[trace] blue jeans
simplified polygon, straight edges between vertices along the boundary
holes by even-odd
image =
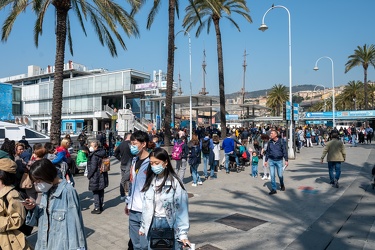
[[[155,217],[154,215],[152,222],[152,224],[150,228],[150,232],[153,228],[170,228],[170,227],[166,218],[167,217]],[[180,250],[181,248],[181,246],[179,242],[178,242],[176,238],[174,244],[174,249],[172,250]],[[149,243],[148,244],[148,249],[151,250],[153,249],[150,246],[150,235],[149,233],[147,239]]]
[[[198,171],[198,168],[199,164],[195,164],[197,165],[191,165],[192,175],[193,179],[193,183],[196,184],[201,181]]]
[[[341,162],[328,162],[328,168],[330,180],[331,185],[333,182],[334,184],[334,179],[339,180],[341,173]],[[333,172],[335,169],[335,177],[333,173]]]
[[[258,175],[258,165],[254,165],[256,164],[252,165],[252,176],[254,177]]]
[[[279,160],[277,161],[269,159],[268,160],[268,164],[270,172],[272,190],[276,190],[276,183],[275,176],[275,172],[276,170],[280,181],[280,186],[284,186],[283,177],[283,160]]]
[[[226,172],[229,172],[229,157],[231,156],[235,157],[235,159],[237,166],[240,166],[239,160],[237,155],[234,153],[225,153],[225,164]]]
[[[352,144],[355,148],[357,146],[357,142],[356,141],[357,137],[354,133],[354,135],[351,135],[352,140]]]
[[[209,160],[209,154],[201,154],[203,155],[202,159],[203,157],[204,170],[203,168],[204,174],[205,175],[203,176],[208,177],[207,168],[207,167]]]
[[[142,213],[136,211],[130,210],[129,215],[129,234],[133,244],[134,249],[137,250],[147,250],[148,248],[148,242],[145,236],[140,236],[139,234],[139,230],[141,225],[141,221]]]
[[[211,167],[210,173],[210,177],[215,177],[215,169],[218,165],[219,164],[219,160],[215,160],[214,159],[213,164]]]

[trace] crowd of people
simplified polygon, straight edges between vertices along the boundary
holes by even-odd
[[[186,175],[190,173],[193,187],[203,186],[203,180],[215,180],[223,167],[226,174],[231,174],[232,166],[251,165],[250,175],[254,178],[262,176],[262,180],[271,180],[270,196],[286,190],[283,173],[288,164],[288,155],[286,143],[286,131],[285,127],[263,127],[237,128],[227,129],[227,137],[220,139],[220,131],[216,129],[198,127],[189,141],[187,137],[187,131],[183,129],[177,130],[173,137],[173,147],[170,152],[160,147],[163,143],[158,134],[137,131],[125,134],[124,138],[117,136],[110,149],[104,145],[108,142],[103,140],[105,133],[101,133],[96,139],[89,141],[84,133],[79,134],[78,141],[80,145],[75,162],[78,167],[84,169],[84,174],[88,179],[88,190],[92,191],[93,203],[92,214],[101,214],[104,209],[104,190],[109,184],[108,170],[103,170],[103,163],[106,158],[113,155],[120,161],[121,179],[119,187],[120,199],[125,202],[124,213],[129,216],[129,249],[156,249],[162,247],[169,249],[180,249],[191,244],[188,238],[189,226],[188,199],[185,187]],[[0,210],[0,215],[7,217],[10,222],[0,227],[5,228],[4,232],[0,232],[0,249],[32,249],[26,239],[35,225],[39,228],[35,249],[87,249],[86,239],[78,194],[74,188],[74,179],[69,166],[72,162],[70,147],[72,142],[70,137],[65,137],[57,147],[48,142],[44,145],[37,143],[30,147],[26,139],[16,142],[6,139],[0,150]],[[365,128],[331,129],[324,126],[314,127],[306,126],[296,128],[294,136],[298,153],[304,147],[310,147],[314,144],[324,146],[321,161],[327,156],[329,178],[332,186],[338,188],[341,171],[341,164],[346,158],[344,143],[349,142],[355,146],[359,143],[364,143],[360,136],[364,135],[369,144],[374,131],[369,127]],[[223,150],[224,158],[220,160],[220,150]],[[201,163],[203,167],[203,177],[199,171]],[[276,182],[276,173],[279,181],[279,187]],[[15,236],[17,245],[13,244]],[[258,166],[262,162],[262,169]]]

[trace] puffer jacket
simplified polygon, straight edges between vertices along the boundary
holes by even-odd
[[[99,148],[93,152],[90,153],[87,166],[88,166],[88,173],[87,177],[89,180],[89,190],[91,191],[95,191],[102,190],[106,187],[108,186],[108,172],[100,173],[100,168],[102,161],[102,160],[106,155],[106,153],[104,149]]]
[[[26,236],[17,229],[23,224],[26,217],[26,212],[23,206],[20,202],[21,198],[19,194],[16,190],[15,191],[13,186],[6,186],[1,189],[0,194],[0,249],[7,250],[18,249],[22,250],[31,249],[28,244],[26,240]],[[7,199],[8,203],[8,207],[6,207],[4,199]]]

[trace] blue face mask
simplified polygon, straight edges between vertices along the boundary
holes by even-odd
[[[132,155],[137,155],[139,152],[139,150],[137,146],[133,145],[131,145],[130,150]]]
[[[151,166],[152,171],[156,174],[158,175],[159,174],[163,172],[164,171],[164,167],[161,165],[157,165],[155,166]]]

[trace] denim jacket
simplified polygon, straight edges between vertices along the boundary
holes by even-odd
[[[26,224],[32,226],[38,226],[38,232],[37,241],[35,246],[35,250],[45,250],[49,249],[58,250],[68,250],[87,249],[87,245],[84,230],[83,220],[81,210],[78,194],[74,188],[64,180],[62,180],[50,199],[47,212],[48,193],[43,193],[41,201],[34,209],[29,211],[26,218]]]
[[[181,240],[188,238],[189,225],[188,202],[188,198],[186,190],[183,189],[176,178],[172,177],[173,179],[173,186],[169,192],[169,193],[166,192],[172,184],[171,180],[167,180],[161,192],[162,192],[160,196],[163,201],[163,207],[165,208],[166,218],[170,227],[174,228],[175,234],[175,238]],[[141,231],[147,236],[151,225],[154,214],[155,206],[154,197],[155,199],[155,182],[153,181],[148,190],[144,193],[143,198],[142,223],[141,221],[140,233]]]

